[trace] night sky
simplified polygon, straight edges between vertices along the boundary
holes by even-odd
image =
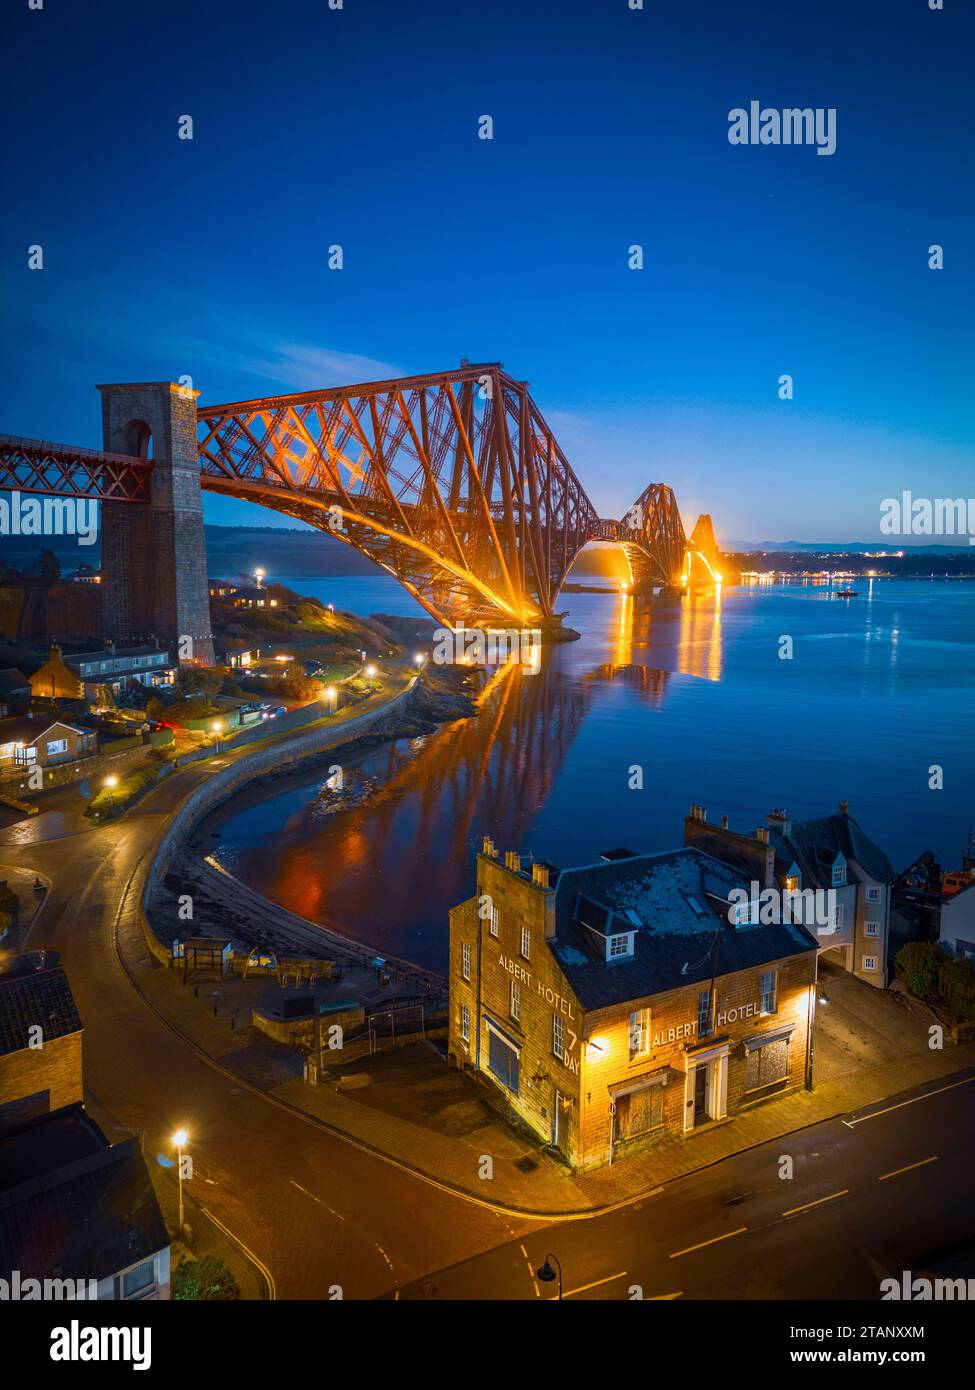
[[[952,0],[933,13],[925,0],[684,1],[631,11],[626,0],[349,0],[336,12],[323,0],[201,0],[192,6],[111,0],[46,0],[40,12],[21,0],[8,6],[3,121],[6,162],[0,253],[5,326],[0,431],[99,446],[98,382],[191,377],[207,403],[493,360],[527,381],[601,514],[619,516],[650,480],[673,484],[687,521],[711,510],[722,539],[879,539],[880,500],[895,493],[973,494],[973,4]],[[756,99],[765,107],[836,107],[837,149],[730,145],[727,113]],[[206,497],[208,521],[295,524],[247,504]],[[27,246],[43,245],[44,270],[27,269]],[[780,374],[794,375],[795,400],[778,400]],[[627,269],[628,247],[642,244],[647,268]],[[930,244],[944,245],[945,270],[928,269]],[[343,246],[345,269],[327,269],[329,245]],[[478,117],[493,116],[494,140],[477,139]],[[193,117],[194,140],[178,139],[178,119]]]

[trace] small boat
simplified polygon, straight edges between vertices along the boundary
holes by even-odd
[[[847,588],[848,589],[834,590],[835,595],[839,597],[850,598],[858,596],[858,591]]]

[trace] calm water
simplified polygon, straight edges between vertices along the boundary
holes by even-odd
[[[971,716],[975,674],[975,584],[861,580],[858,598],[845,602],[812,585],[729,589],[721,595],[645,602],[618,595],[566,595],[569,619],[583,640],[551,649],[536,676],[509,667],[495,673],[485,689],[480,717],[443,727],[430,738],[387,745],[347,770],[344,793],[329,792],[323,773],[235,811],[223,824],[216,853],[225,865],[265,895],[314,920],[330,923],[377,948],[441,968],[446,962],[447,909],[473,891],[473,852],[487,832],[501,850],[513,847],[563,865],[592,862],[601,850],[620,845],[648,853],[682,843],[682,820],[692,800],[707,807],[712,821],[727,813],[733,828],[752,830],[773,807],[785,807],[796,819],[826,814],[845,798],[861,824],[900,869],[928,847],[947,865],[958,865],[975,813],[975,744]],[[415,605],[391,578],[290,580],[292,586],[354,611],[416,614]],[[944,791],[928,790],[928,768],[935,763],[944,768]],[[643,790],[627,788],[632,765],[643,768]],[[793,638],[793,660],[778,658],[782,636]]]

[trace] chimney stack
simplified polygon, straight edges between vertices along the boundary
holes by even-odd
[[[548,866],[538,862],[534,862],[532,866],[532,881],[534,885],[547,889],[549,886],[549,870]]]
[[[486,857],[497,858],[497,852],[494,845],[493,840],[490,836],[485,835],[483,838],[482,848],[482,852]]]
[[[845,799],[839,803],[839,814],[843,816],[848,816],[849,812],[849,806],[848,801]]]
[[[505,857],[505,866],[510,870],[516,873],[521,872],[521,863],[520,854],[515,851],[507,851]]]
[[[728,815],[723,815],[721,819],[721,827],[724,831],[728,829]]]

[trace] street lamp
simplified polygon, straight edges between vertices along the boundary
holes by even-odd
[[[113,811],[115,806],[114,794],[114,790],[119,780],[115,774],[106,775],[104,786],[108,789],[110,798],[110,806]]]
[[[184,1222],[183,1177],[182,1150],[189,1140],[187,1130],[179,1129],[172,1136],[172,1143],[177,1148],[178,1188],[178,1231],[182,1234]]]
[[[258,588],[262,587],[266,571],[260,567],[254,570],[254,575]]]
[[[544,1263],[536,1272],[537,1278],[544,1283],[551,1283],[557,1279],[558,1283],[557,1299],[562,1301],[563,1293],[562,1273],[560,1262],[552,1253],[546,1255]],[[555,1269],[551,1268],[554,1261]]]
[[[332,714],[335,712],[337,700],[337,691],[335,686],[331,685],[325,689],[325,696],[329,703]]]
[[[223,729],[223,725],[222,720],[218,719],[213,721],[211,727],[214,737],[215,751],[219,752],[219,736]]]
[[[375,678],[377,674],[377,668],[371,664],[365,668],[365,676],[369,679]]]

